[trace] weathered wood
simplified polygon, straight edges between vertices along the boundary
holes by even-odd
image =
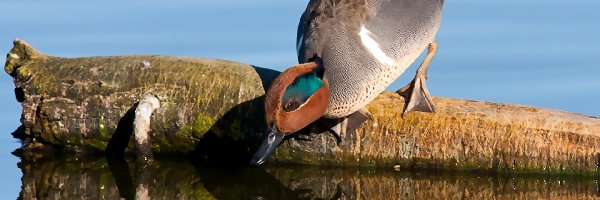
[[[261,140],[264,123],[262,94],[279,72],[242,64],[220,60],[146,55],[79,58],[61,58],[44,55],[18,39],[7,57],[5,70],[15,78],[15,94],[23,106],[22,126],[13,134],[31,146],[41,144],[80,150],[105,150],[110,138],[127,138],[131,135],[129,114],[144,93],[151,92],[160,100],[161,107],[151,116],[151,141],[153,153],[177,152],[195,154],[196,158],[220,161],[246,162]],[[307,132],[320,132],[314,127],[283,142],[273,155],[270,162],[283,163],[287,162],[322,165],[399,167],[404,168],[435,168],[508,172],[563,173],[600,175],[600,118],[540,108],[448,98],[435,98],[438,112],[434,114],[413,112],[401,118],[402,98],[392,92],[385,92],[367,106],[373,117],[362,129],[353,134],[343,135],[340,145],[330,133],[312,134]]]
[[[152,114],[156,109],[160,108],[160,101],[154,95],[150,94],[146,94],[138,104],[135,111],[135,116],[133,124],[134,128],[133,134],[135,139],[135,145],[137,160],[144,163],[150,162],[154,159],[151,151],[149,135],[151,122],[150,123],[150,118]]]

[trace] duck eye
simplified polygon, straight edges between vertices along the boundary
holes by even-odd
[[[300,103],[297,101],[295,100],[291,100],[285,103],[283,108],[286,112],[290,112],[296,110],[299,106],[300,108]]]

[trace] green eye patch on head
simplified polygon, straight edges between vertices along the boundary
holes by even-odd
[[[287,88],[282,99],[282,105],[285,111],[292,111],[296,109],[301,105],[314,93],[324,85],[323,81],[318,77],[317,77],[316,73],[311,73],[299,77],[291,84]]]

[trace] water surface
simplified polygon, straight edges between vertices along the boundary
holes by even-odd
[[[24,199],[109,199],[150,197],[154,199],[312,199],[480,199],[583,199],[600,198],[599,178],[526,175],[508,175],[492,176],[483,174],[463,173],[442,173],[410,171],[397,171],[389,169],[328,168],[304,166],[267,166],[263,168],[211,166],[193,164],[187,159],[160,159],[149,165],[136,164],[130,160],[108,160],[101,156],[56,156],[43,158],[25,159],[18,164],[24,175],[22,180],[23,188],[19,196]]]

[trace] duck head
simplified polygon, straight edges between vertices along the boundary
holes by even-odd
[[[254,165],[259,165],[265,162],[272,152],[281,142],[285,136],[296,132],[300,130],[321,117],[326,112],[329,101],[329,85],[327,80],[323,78],[323,68],[314,62],[305,64],[297,65],[286,70],[279,75],[274,81],[268,90],[265,96],[265,105],[266,121],[267,127],[265,131],[265,137],[260,147],[250,161]]]

